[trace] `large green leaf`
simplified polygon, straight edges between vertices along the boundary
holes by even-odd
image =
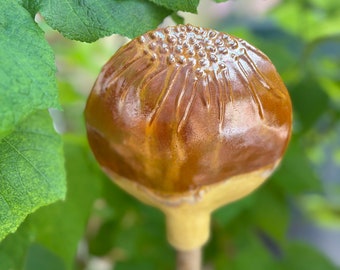
[[[272,240],[280,243],[284,241],[286,236],[289,220],[289,211],[287,207],[287,203],[286,199],[282,195],[282,193],[278,192],[268,183],[267,185],[259,189],[255,194],[256,199],[255,203],[252,208],[249,212],[248,215],[252,217],[252,221],[254,222],[256,227],[270,237]]]
[[[55,132],[52,126],[50,117],[46,111],[40,111],[29,116],[26,120],[16,127],[14,131],[9,135],[3,138],[0,144],[0,240],[4,238],[9,232],[14,232],[27,215],[33,212],[38,208],[42,206],[47,205],[65,197],[66,188],[65,181],[64,162],[61,139]]]
[[[307,78],[307,76],[296,85],[295,85],[290,88],[292,101],[294,105],[294,110],[298,119],[300,128],[303,130],[306,130],[312,127],[319,118],[329,109],[330,101],[329,97],[323,90],[320,86],[318,82],[312,76],[314,75],[310,74]]]
[[[199,0],[185,0],[187,1],[179,0],[148,0],[158,5],[163,6],[174,11],[180,11],[178,10],[185,11],[195,13],[197,13],[197,7],[199,3]]]
[[[37,109],[45,109],[51,107],[58,107],[57,91],[56,87],[54,58],[52,50],[48,45],[41,30],[33,20],[27,11],[14,1],[8,0],[2,0],[0,8],[0,103],[0,138],[13,129],[15,125],[31,113]]]
[[[91,253],[97,255],[103,255],[114,250],[118,251],[116,260],[115,269],[162,269],[166,270],[174,269],[174,251],[166,241],[165,222],[164,215],[158,210],[143,204],[125,192],[121,190],[113,183],[107,179],[103,179],[103,198],[107,205],[102,211],[105,212],[104,221],[95,238],[90,241],[89,245]]]
[[[283,260],[280,269],[285,270],[287,269],[292,270],[300,270],[304,269],[315,270],[338,270],[339,268],[334,265],[328,258],[315,248],[305,243],[293,242],[286,247],[284,259]]]
[[[243,212],[247,210],[252,209],[252,205],[256,202],[256,198],[255,193],[252,194],[247,196],[230,204],[228,204],[216,210],[212,215],[212,223],[216,223],[221,226],[227,226],[228,224],[229,223],[238,218],[238,216],[242,214]]]
[[[277,171],[272,177],[271,181],[285,192],[289,194],[299,194],[305,192],[316,192],[321,191],[321,182],[311,165],[297,139],[293,138],[291,141],[282,163]]]
[[[23,269],[26,256],[28,248],[32,240],[32,235],[30,232],[29,227],[26,222],[20,227],[15,234],[10,235],[0,243],[0,269],[8,270],[9,269],[17,270],[18,269]]]
[[[102,37],[117,33],[132,38],[142,34],[147,31],[157,27],[163,20],[166,17],[173,12],[145,0],[113,0],[91,1],[87,0],[81,1],[72,0],[54,1],[41,0],[39,6],[39,10],[49,25],[60,32],[66,37],[72,39],[88,42],[92,42]]]
[[[90,157],[89,150],[82,141],[66,138],[64,150],[65,152],[68,189],[66,200],[41,208],[29,217],[29,221],[36,232],[36,241],[41,245],[53,252],[56,256],[60,258],[69,269],[72,266],[80,239],[83,237],[86,227],[87,221],[92,210],[92,204],[99,194],[99,181],[102,176]],[[36,258],[30,258],[34,261],[42,261],[41,256]]]
[[[229,228],[229,237],[227,241],[224,241],[223,246],[218,249],[211,259],[214,265],[213,269],[220,270],[230,269],[237,270],[251,270],[274,269],[275,263],[274,259],[270,252],[266,248],[263,244],[260,239],[256,234],[251,231],[247,225],[239,223],[237,229],[233,229]]]
[[[340,12],[340,1],[330,1],[310,0],[308,1],[287,1],[281,5],[277,5],[273,12],[275,20],[279,22],[280,26],[290,32],[309,40],[317,39],[318,38],[335,34],[339,34]]]
[[[335,109],[339,111],[340,105],[340,33],[339,35],[329,36],[316,40],[310,43],[306,46],[305,55],[305,62],[311,71],[313,76],[321,88],[329,97],[331,105],[329,109]]]
[[[27,256],[25,263],[25,265],[24,270],[35,270],[39,269],[58,270],[65,270],[65,266],[62,260],[56,256],[51,252],[42,246],[37,244],[32,244],[29,248],[26,256]]]

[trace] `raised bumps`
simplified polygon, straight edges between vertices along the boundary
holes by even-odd
[[[226,63],[237,56],[244,54],[245,50],[242,45],[236,38],[229,35],[212,30],[207,30],[203,28],[190,25],[182,25],[174,27],[170,27],[152,32],[144,35],[138,38],[138,42],[144,46],[144,53],[150,56],[151,61],[163,61],[166,57],[166,62],[170,65],[177,64],[181,65],[185,64],[190,65],[195,69],[196,75],[202,75],[209,71],[215,71],[219,72],[226,68]]]

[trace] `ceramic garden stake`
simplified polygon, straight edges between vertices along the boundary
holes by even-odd
[[[85,112],[88,139],[93,152],[101,167],[117,185],[143,202],[161,209],[166,217],[168,241],[178,250],[192,250],[201,247],[209,238],[210,215],[216,208],[246,196],[263,183],[279,164],[290,138],[292,125],[292,109],[289,95],[279,75],[268,57],[244,40],[217,31],[189,25],[180,25],[151,31],[133,40],[118,50],[102,69],[89,97]]]

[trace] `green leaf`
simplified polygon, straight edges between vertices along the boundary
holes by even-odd
[[[302,129],[305,130],[311,128],[324,112],[326,112],[329,108],[330,101],[329,97],[323,90],[320,86],[318,82],[311,76],[307,76],[299,83],[290,88],[292,101],[293,102],[296,114]]]
[[[64,150],[65,152],[68,190],[66,200],[41,208],[29,217],[29,221],[36,232],[36,241],[41,245],[49,250],[64,262],[68,269],[71,269],[77,250],[78,244],[85,232],[87,222],[92,209],[92,205],[94,201],[99,195],[99,188],[100,178],[103,177],[91,157],[84,141],[72,140],[74,139],[66,136]],[[43,268],[34,268],[38,270]]]
[[[280,269],[285,270],[287,269],[292,270],[299,270],[303,269],[314,270],[338,270],[339,268],[332,264],[332,262],[324,255],[311,246],[311,245],[295,242],[289,244],[285,251],[286,253]]]
[[[340,12],[340,1],[321,1],[325,3],[321,5],[315,3],[311,3],[317,1],[311,0],[309,1],[287,1],[283,4],[277,5],[273,12],[275,19],[282,27],[290,32],[302,37],[306,40],[311,40],[335,34],[339,34]],[[304,17],[300,15],[304,13]]]
[[[42,206],[47,205],[65,197],[66,188],[65,181],[64,162],[61,138],[55,132],[52,126],[50,117],[46,111],[40,111],[28,117],[20,126],[19,124],[11,134],[3,138],[0,145],[0,241],[10,232],[14,232],[27,215],[33,212],[38,208]]]
[[[252,208],[249,212],[249,216],[250,215],[257,228],[264,232],[275,241],[282,242],[284,241],[287,232],[289,220],[289,212],[287,206],[287,202],[284,197],[280,193],[273,189],[270,189],[271,185],[267,185],[255,192],[256,200]]]
[[[309,219],[314,223],[324,228],[336,229],[340,229],[340,214],[339,216],[340,205],[335,203],[331,200],[329,200],[323,196],[316,194],[309,194],[301,197],[298,203],[308,219]],[[334,189],[335,196],[340,193],[335,193],[340,190],[338,185],[334,183],[334,187],[329,187]]]
[[[199,0],[185,0],[187,1],[179,0],[148,0],[156,4],[167,8],[168,9],[175,11],[179,11],[179,10],[193,13],[197,13],[197,7],[199,3]]]
[[[132,266],[137,264],[150,269],[174,269],[174,251],[166,241],[165,222],[164,215],[157,209],[143,204],[133,197],[120,189],[111,181],[105,178],[103,181],[103,201],[105,206],[101,211],[102,220],[104,221],[97,234],[90,240],[89,247],[91,253],[100,256],[111,252],[116,255],[115,269],[137,269]]]
[[[30,232],[26,222],[17,230],[15,234],[10,235],[0,243],[0,268],[5,270],[12,269],[14,270],[19,269],[23,269],[27,251],[32,240],[33,236]]]
[[[340,106],[340,34],[336,36],[329,36],[315,40],[306,45],[305,53],[304,55],[305,61],[305,65],[309,67],[309,68],[313,74],[314,79],[318,81],[319,85],[325,93],[329,96],[332,106],[337,106],[334,108],[339,110]]]
[[[60,32],[66,37],[72,39],[88,42],[92,42],[102,37],[110,35],[114,33],[120,34],[132,38],[140,35],[145,32],[155,28],[162,22],[164,18],[171,14],[171,11],[144,0],[125,0],[81,1],[72,0],[56,1],[41,0],[39,10],[49,25]],[[67,23],[64,21],[67,17]]]
[[[313,170],[313,169],[306,155],[300,145],[297,139],[293,138],[290,143],[289,147],[279,168],[276,172],[272,177],[271,181],[285,192],[292,194],[298,194],[304,192],[316,192],[321,191],[321,181]]]
[[[18,0],[18,1],[25,9],[29,11],[32,17],[33,18],[34,18],[36,13],[38,12],[39,6],[39,1],[23,0]]]
[[[171,14],[171,19],[177,24],[184,24],[184,18],[176,13],[177,12],[175,12]]]
[[[64,270],[66,269],[64,264],[61,260],[48,250],[42,246],[41,246],[37,244],[32,244],[29,248],[24,269],[27,270],[47,269],[50,270]]]
[[[58,83],[58,87],[60,95],[60,100],[61,104],[66,105],[71,104],[80,100],[84,99],[84,97],[77,92],[75,90],[71,83],[67,81],[60,81],[60,80],[56,83]],[[65,111],[65,106],[62,108],[64,109],[63,114]]]
[[[212,215],[212,222],[215,223],[215,222],[222,226],[227,226],[228,224],[229,223],[238,218],[238,216],[242,214],[244,211],[249,209],[256,202],[256,198],[255,198],[254,194],[251,194],[241,199],[224,206],[216,210]]]
[[[159,210],[140,204],[136,211],[131,210],[127,212],[119,222],[119,225],[114,232],[114,246],[124,251],[127,256],[125,260],[117,264],[117,269],[124,269],[120,267],[135,261],[148,263],[150,269],[174,269],[174,251],[166,241],[165,221],[164,216]],[[129,218],[134,218],[134,222],[130,226],[126,226]]]
[[[251,270],[274,269],[275,263],[273,256],[269,252],[257,236],[256,234],[245,228],[240,225],[240,228],[234,231],[230,232],[230,237],[228,241],[224,245],[223,250],[218,249],[212,258],[214,266],[213,270],[214,269],[219,270],[231,269],[236,270]]]
[[[7,132],[13,130],[14,126],[33,112],[38,109],[46,109],[52,107],[58,107],[58,101],[55,76],[55,65],[53,52],[44,38],[44,34],[34,21],[26,10],[14,1],[8,0],[2,0],[1,5],[0,28],[0,120],[0,138]]]
[[[47,269],[50,270],[64,270],[66,269],[64,264],[62,260],[56,256],[51,252],[42,246],[38,244],[33,244],[29,247],[24,269],[25,270]]]

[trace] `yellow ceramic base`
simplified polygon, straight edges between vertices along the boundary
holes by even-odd
[[[192,250],[203,246],[209,238],[210,230],[210,218],[212,211],[224,205],[239,199],[247,195],[253,191],[263,183],[273,171],[279,162],[253,172],[232,177],[222,182],[203,187],[198,190],[178,195],[169,196],[167,197],[158,195],[153,191],[132,181],[117,177],[116,175],[110,175],[119,186],[126,191],[143,202],[158,208],[162,210],[166,216],[167,234],[169,243],[178,250]]]

